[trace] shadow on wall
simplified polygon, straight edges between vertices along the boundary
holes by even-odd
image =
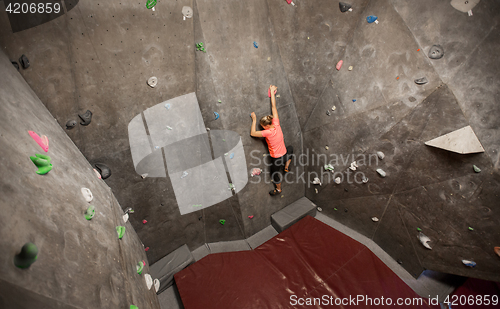
[[[207,133],[195,93],[190,93],[161,103],[147,109],[142,113],[134,117],[128,125],[129,140],[135,171],[143,177],[165,177],[169,174],[181,215],[187,214],[216,204],[229,198],[244,188],[248,181],[248,176],[246,170],[246,160],[241,138],[235,131],[219,130],[212,130]]]
[[[4,0],[4,2],[9,20],[13,33],[14,33],[35,27],[55,19],[74,8],[79,2],[79,0],[48,0],[44,1],[34,0],[21,1],[15,0]]]

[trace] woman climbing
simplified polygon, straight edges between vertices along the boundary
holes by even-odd
[[[251,113],[252,121],[251,132],[251,136],[256,137],[265,137],[267,142],[271,158],[271,177],[275,185],[275,189],[269,192],[272,196],[280,194],[282,190],[281,185],[282,180],[281,169],[284,164],[284,169],[285,173],[289,172],[289,167],[293,153],[293,147],[291,146],[285,147],[284,139],[277,112],[275,95],[277,90],[277,86],[270,85],[269,89],[271,97],[272,115],[263,116],[260,120],[260,125],[265,129],[262,131],[256,131],[256,116],[254,112]]]

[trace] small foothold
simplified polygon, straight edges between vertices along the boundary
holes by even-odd
[[[442,46],[438,45],[433,45],[430,49],[428,55],[429,58],[432,59],[439,59],[443,57],[444,55],[444,50]]]
[[[354,99],[353,98],[352,102],[356,102],[358,100]]]
[[[14,257],[14,263],[16,267],[23,269],[29,268],[37,259],[38,257],[38,249],[36,245],[30,242],[28,242],[22,247],[21,252]]]
[[[337,208],[332,208],[336,211],[337,211]]]
[[[183,178],[187,176],[188,174],[188,172],[184,171],[181,176],[180,178],[182,179]]]
[[[317,207],[317,210],[320,212],[322,212],[322,208],[321,207]]]
[[[378,174],[382,177],[386,177],[386,172],[379,168],[379,169],[376,170]]]
[[[87,202],[91,202],[93,199],[93,195],[90,189],[86,188],[81,188],[81,192],[84,198]]]
[[[280,94],[278,94],[277,93],[276,98],[280,98]]]
[[[247,217],[250,219],[254,218],[254,215],[252,215]]]
[[[69,130],[73,128],[77,125],[77,121],[75,120],[69,120],[66,124],[66,129],[68,129]]]
[[[415,79],[414,81],[416,84],[421,85],[428,83],[428,81],[426,77],[421,77],[423,78]]]
[[[127,212],[126,214],[122,216],[122,218],[125,224],[127,222],[129,218],[129,214]]]
[[[234,157],[234,153],[231,153],[229,157],[231,159],[235,158]]]
[[[229,154],[230,153],[225,153],[224,156],[228,156]]]
[[[204,216],[199,216],[198,219],[200,222],[201,220],[203,217]]]
[[[352,6],[350,4],[342,2],[339,2],[339,6],[340,10],[342,13],[346,12],[350,10]]]
[[[117,226],[116,229],[118,236],[119,239],[122,239],[123,235],[124,237],[125,231],[125,227],[123,226]]]
[[[343,63],[343,60],[341,60],[336,64],[336,68],[338,72],[341,68]]]
[[[341,183],[341,179],[342,178],[339,177],[335,178],[335,182],[336,184],[340,184]]]
[[[221,140],[224,142],[227,140],[223,139]]]
[[[346,188],[343,189],[345,190],[343,191],[348,192],[348,189]]]
[[[102,179],[102,177],[100,173],[94,168],[93,170],[95,173],[98,179]]]
[[[418,227],[417,226],[417,231],[421,231],[419,232],[423,231]]]
[[[371,219],[373,222],[377,222],[380,220],[376,217],[372,217]]]
[[[344,212],[346,212],[347,214],[348,210],[347,207],[346,209],[345,207]]]
[[[422,244],[422,245],[428,249],[432,249],[430,245],[427,243],[431,241],[432,240],[421,232],[420,231],[417,237]]]
[[[475,228],[469,227],[467,228],[471,231],[475,230],[473,229]]]
[[[222,103],[222,102],[219,98],[218,103]]]
[[[153,147],[157,150],[161,148],[158,146]]]
[[[145,252],[149,251],[150,248],[149,247],[145,247]]]
[[[222,225],[224,225],[226,221],[227,220],[221,219],[220,218],[219,223]]]
[[[171,106],[168,102],[166,105],[165,103],[165,107],[168,111],[171,107]]]
[[[379,159],[383,160],[385,158],[385,154],[383,152],[379,151],[377,152],[376,153]]]
[[[327,110],[326,113],[329,117],[331,114],[329,110]]]
[[[182,9],[182,13],[185,18],[192,18],[193,14],[193,12],[192,8],[188,6],[184,6]]]
[[[206,128],[207,131],[210,131],[210,128]]]
[[[229,188],[227,189],[231,190],[235,190],[235,185],[231,183],[229,183]]]
[[[398,81],[400,77],[398,76],[396,78]]]
[[[401,265],[402,263],[403,265],[403,261],[399,259],[398,258],[397,263]]]
[[[148,221],[144,219],[142,222],[144,224],[148,223],[146,222]]]
[[[313,181],[311,182],[316,185],[319,184],[321,187],[321,182],[319,178],[315,177]]]
[[[166,129],[171,130],[173,130],[173,128],[169,126],[166,126]]]
[[[325,146],[325,149],[328,150],[330,148],[327,146]]]
[[[89,110],[88,109],[85,113],[81,114],[78,115],[82,122],[80,122],[81,125],[86,126],[90,124],[91,122],[92,116],[92,112]]]
[[[335,111],[336,110],[336,106],[333,106],[332,109],[332,111]]]
[[[30,63],[27,57],[23,54],[19,59],[19,63],[23,69],[25,69],[29,68],[30,64]]]
[[[258,48],[258,43],[254,41],[253,44],[255,48]]]
[[[283,196],[285,195],[281,195],[281,198],[285,197]]]
[[[362,182],[364,183],[366,183],[370,180],[368,178],[363,175]]]
[[[417,49],[417,51],[420,51],[420,49]]]
[[[148,176],[148,173],[145,173],[141,175],[141,178],[144,179]]]
[[[315,188],[315,193],[318,194],[318,190],[319,189]]]
[[[15,68],[19,71],[19,67],[20,68],[18,63],[14,61],[11,61],[11,62]]]
[[[374,15],[369,15],[371,16],[367,16],[367,19],[366,17],[368,23],[372,23],[376,21],[378,18],[378,17]]]
[[[271,57],[267,57],[269,58],[266,60],[271,61]]]
[[[147,82],[149,86],[153,88],[156,87],[157,83],[158,83],[158,79],[154,76],[152,77],[150,77]]]
[[[251,171],[251,175],[252,177],[255,176],[260,175],[262,171],[260,168],[253,168]]]
[[[109,167],[104,164],[100,163],[96,163],[94,166],[97,168],[100,173],[102,177],[102,179],[106,179],[110,177],[111,175],[111,171]]]
[[[462,260],[462,263],[466,266],[471,267],[475,267],[477,265],[474,261],[468,260]]]
[[[95,215],[95,207],[91,205],[86,211],[85,213],[85,217],[87,220],[91,220]]]
[[[126,208],[125,213],[134,213],[134,211],[131,207],[127,207],[129,208]]]
[[[348,69],[350,71],[354,70],[353,69],[353,66],[349,66]]]
[[[219,119],[220,115],[216,112],[214,112],[215,118],[215,120]]]
[[[481,172],[481,169],[475,165],[473,165],[473,170],[477,173]]]
[[[137,274],[142,274],[142,271],[144,267],[144,265],[141,260],[140,262],[138,262],[136,266]]]

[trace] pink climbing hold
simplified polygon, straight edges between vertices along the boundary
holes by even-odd
[[[49,143],[48,138],[44,135],[41,137],[36,133],[32,131],[28,131],[30,136],[35,140],[42,149],[46,152],[48,152],[49,148]]]
[[[341,68],[343,64],[343,60],[340,60],[336,65],[336,69],[339,71]]]
[[[269,87],[268,90],[268,97],[271,97],[271,91]],[[277,90],[276,89],[274,93],[276,94]]]
[[[146,222],[148,221],[144,219],[142,222],[144,224],[148,223]]]
[[[142,261],[144,266],[146,265],[146,262],[144,260]]]
[[[149,249],[149,247],[146,247],[145,249],[146,253]]]
[[[286,0],[287,3],[290,4],[292,3],[292,0]]]
[[[254,177],[252,176],[260,175],[262,171],[260,168],[253,168],[251,172],[251,176]]]
[[[252,215],[250,216],[247,217],[251,219],[255,216]]]
[[[99,180],[100,179],[102,178],[100,173],[95,169],[93,169],[96,174]]]

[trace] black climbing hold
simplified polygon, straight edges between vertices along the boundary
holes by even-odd
[[[91,122],[92,116],[92,112],[89,110],[87,110],[84,114],[80,114],[78,115],[82,121],[83,122],[80,122],[81,125],[86,126],[90,124]]]
[[[329,117],[331,114],[329,110],[327,110],[326,113]]]
[[[346,188],[343,189],[345,190],[343,191],[348,192],[348,189]]]
[[[38,255],[38,249],[36,245],[30,242],[28,242],[22,247],[21,252],[14,257],[14,263],[16,267],[23,269],[30,267],[37,259]]]
[[[348,210],[346,207],[344,210],[347,214]]]
[[[106,179],[111,176],[111,171],[109,167],[104,164],[100,163],[96,163],[95,166],[97,168],[101,175],[102,179]]]
[[[402,263],[403,265],[403,261],[399,259],[398,258],[397,263],[401,265]]]
[[[19,59],[19,62],[23,69],[27,69],[30,65],[30,63],[27,57],[23,54]]]
[[[200,220],[204,217],[201,216],[197,218],[199,219],[197,220]]]
[[[429,58],[434,59],[439,59],[443,57],[444,55],[444,50],[442,46],[438,45],[433,45],[430,49],[428,55]]]
[[[74,128],[77,124],[76,120],[69,120],[66,124],[66,129],[69,129],[67,130]]]
[[[419,85],[422,85],[428,83],[428,81],[426,77],[424,77],[414,80],[415,83]]]
[[[352,6],[349,4],[343,2],[339,2],[339,7],[341,12],[345,12],[349,10]]]
[[[11,62],[18,71],[19,71],[19,64],[17,62],[13,61],[11,61]]]

